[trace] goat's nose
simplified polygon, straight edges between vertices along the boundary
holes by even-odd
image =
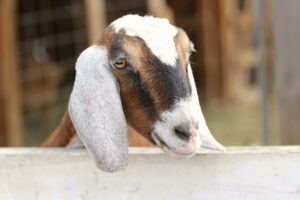
[[[176,126],[174,129],[174,133],[179,137],[182,139],[186,140],[190,140],[188,139],[190,138],[192,134],[191,134],[189,126],[179,125],[180,126]]]

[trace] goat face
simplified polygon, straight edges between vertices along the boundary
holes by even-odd
[[[135,15],[127,15],[113,22],[104,32],[97,44],[84,51],[78,59],[76,66],[77,73],[73,91],[70,99],[69,110],[73,124],[82,141],[94,158],[99,168],[108,171],[117,171],[125,168],[127,164],[127,138],[126,121],[145,137],[165,150],[181,154],[192,154],[201,146],[219,150],[225,150],[213,137],[208,130],[201,110],[189,60],[190,54],[194,47],[183,30],[172,25],[166,20],[148,16],[142,17]]]

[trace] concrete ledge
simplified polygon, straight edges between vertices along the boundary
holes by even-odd
[[[300,146],[286,146],[282,147],[228,147],[228,151],[224,153],[206,150],[201,150],[191,158],[181,157],[169,155],[156,148],[130,148],[129,165],[126,171],[117,173],[106,173],[97,169],[85,150],[58,148],[49,149],[33,148],[0,148],[0,199],[10,200],[21,199],[73,199],[135,199],[139,200],[154,199],[243,199],[296,199],[300,199]]]

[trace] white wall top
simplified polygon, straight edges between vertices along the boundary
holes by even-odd
[[[300,196],[300,146],[287,146],[283,147],[227,147],[228,151],[223,153],[206,150],[202,150],[191,158],[179,157],[166,154],[155,148],[130,148],[128,168],[124,172],[108,173],[98,170],[85,150],[75,150],[62,148],[54,149],[28,148],[0,148],[0,199],[11,200],[20,199],[24,200],[29,199],[126,199],[226,199],[232,200],[237,199],[281,199],[298,200]]]

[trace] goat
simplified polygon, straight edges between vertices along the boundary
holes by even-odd
[[[59,126],[42,146],[56,146],[67,145],[76,133],[93,158],[98,168],[110,172],[124,170],[128,163],[128,136],[126,124],[131,126],[149,141],[166,151],[186,155],[193,154],[200,146],[223,151],[224,147],[216,141],[209,131],[202,113],[189,59],[190,54],[194,49],[193,44],[183,30],[170,24],[168,20],[149,16],[127,15],[118,19],[110,24],[96,43],[82,52],[79,57],[76,64],[76,76],[73,90],[69,102],[69,106],[64,118]]]

